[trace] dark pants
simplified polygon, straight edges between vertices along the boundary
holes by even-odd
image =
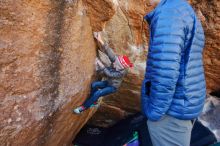
[[[112,93],[116,92],[117,88],[116,88],[107,84],[109,83],[106,81],[95,81],[97,82],[93,82],[91,85],[91,90],[90,97],[84,102],[83,106],[86,108],[88,108],[95,102],[99,99],[99,97],[108,95]]]

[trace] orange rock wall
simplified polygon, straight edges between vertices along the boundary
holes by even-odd
[[[140,110],[140,87],[144,74],[146,57],[148,45],[148,25],[143,21],[143,16],[152,9],[149,5],[147,0],[36,0],[2,0],[0,4],[0,93],[0,143],[3,145],[29,146],[42,145],[50,146],[63,145],[69,145],[79,130],[88,120],[94,114],[94,110],[88,110],[80,116],[73,115],[71,112],[72,108],[81,104],[88,95],[90,88],[90,84],[93,79],[94,73],[94,62],[96,55],[96,46],[92,34],[93,31],[102,31],[102,36],[118,54],[124,54],[129,55],[135,66],[130,71],[119,91],[114,95],[104,98],[100,108],[92,118],[89,123],[104,126],[109,126],[128,115]],[[204,56],[207,83],[209,91],[220,90],[220,56],[220,45],[218,41],[220,32],[219,28],[220,12],[218,0],[209,1],[205,0],[192,0],[192,4],[203,21],[206,35],[206,44]]]
[[[84,124],[92,115],[94,111],[88,111],[82,116],[76,116],[71,113],[72,108],[81,104],[88,94],[91,80],[94,73],[94,62],[96,54],[96,48],[92,34],[92,30],[89,18],[87,15],[85,6],[81,0],[76,1],[52,0],[4,0],[0,2],[0,69],[0,130],[0,145],[27,146],[41,146],[45,145],[49,146],[64,145],[69,144],[73,138]]]
[[[204,61],[206,77],[207,88],[211,91],[215,91],[220,92],[220,40],[219,42],[220,34],[220,1],[216,0],[209,1],[207,0],[193,0],[192,4],[196,10],[202,21],[205,32],[206,40],[206,44],[204,54]]]

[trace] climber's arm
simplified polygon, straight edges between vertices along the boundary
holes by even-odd
[[[96,32],[95,31],[94,36],[101,45],[101,46],[109,58],[111,62],[114,62],[116,57],[117,57],[112,48],[109,47],[107,43],[104,42],[102,38],[100,33],[98,32]]]

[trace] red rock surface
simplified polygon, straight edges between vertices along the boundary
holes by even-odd
[[[209,1],[205,0],[193,0],[192,5],[193,3],[193,5],[197,11],[198,15],[201,17],[203,24],[205,32],[206,40],[206,44],[204,54],[204,61],[206,77],[207,87],[210,91],[219,91],[220,93],[220,40],[219,42],[220,34],[220,1],[216,0]]]
[[[84,124],[92,115],[94,111],[89,111],[80,116],[73,115],[71,112],[72,108],[81,104],[86,97],[88,93],[91,80],[94,73],[94,62],[96,54],[95,44],[92,35],[92,30],[89,18],[86,13],[85,7],[81,1],[66,1],[34,0],[30,1],[26,0],[6,0],[0,2],[0,71],[0,112],[0,145],[27,146],[37,145],[41,146],[45,145],[50,146],[69,144],[73,138]]]
[[[142,17],[153,8],[148,5],[147,0],[135,0],[131,1],[123,0],[33,0],[2,0],[0,3],[0,99],[0,141],[1,145],[31,146],[32,145],[68,145],[80,129],[94,113],[94,110],[88,110],[80,116],[73,115],[71,112],[72,108],[81,104],[88,95],[90,88],[90,84],[93,79],[94,71],[94,62],[96,55],[96,46],[92,34],[93,31],[101,31],[104,38],[117,53],[129,55],[135,66],[130,71],[120,89],[117,93],[102,100],[101,106],[96,114],[91,118],[90,123],[103,126],[109,126],[128,115],[140,110],[140,86],[144,74],[146,57],[148,45],[148,27]],[[220,32],[219,27],[220,14],[219,10],[220,4],[218,0],[206,1],[208,0],[192,0],[193,5],[202,19],[206,35],[206,45],[204,55],[207,84],[210,91],[220,90],[220,45],[218,41]]]

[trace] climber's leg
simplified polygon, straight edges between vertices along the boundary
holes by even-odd
[[[115,87],[111,86],[108,86],[104,88],[95,92],[93,95],[94,96],[92,96],[85,101],[83,105],[85,108],[88,108],[95,102],[99,99],[99,97],[108,95],[109,94],[116,92],[117,89]]]
[[[74,113],[79,114],[91,106],[91,105],[96,106],[97,106],[97,104],[93,105],[97,100],[94,101],[94,103],[90,103],[92,100],[93,102],[95,92],[96,94],[95,98],[96,97],[97,97],[98,94],[96,93],[99,93],[99,90],[97,89],[102,89],[108,87],[108,82],[106,81],[95,81],[97,82],[93,82],[91,85],[91,90],[90,97],[84,102],[89,106],[86,106],[82,105],[74,109],[73,110]],[[92,97],[93,97],[93,99],[89,99]]]
[[[92,97],[95,92],[99,89],[103,89],[103,88],[107,87],[108,83],[107,81],[96,81],[91,84],[91,88],[90,97]]]

